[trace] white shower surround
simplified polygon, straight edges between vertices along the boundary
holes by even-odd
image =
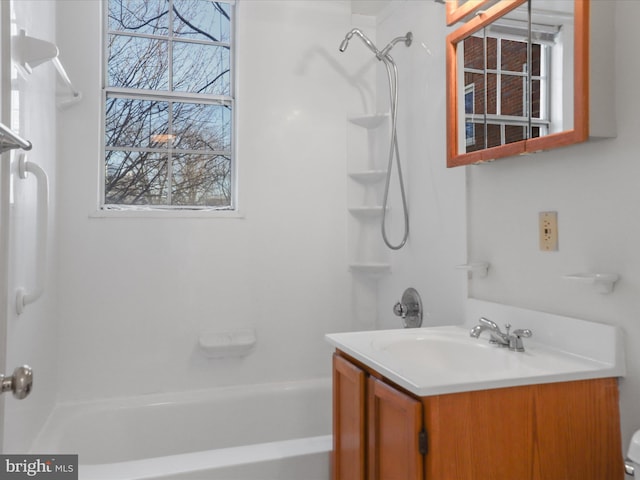
[[[83,91],[83,102],[60,114],[60,144],[61,198],[59,266],[60,304],[60,401],[68,401],[150,393],[328,376],[330,369],[330,350],[322,341],[324,332],[349,328],[349,279],[345,249],[345,119],[351,103],[346,76],[358,70],[358,62],[338,63],[337,43],[349,26],[350,6],[345,1],[271,2],[247,0],[237,1],[238,95],[237,106],[239,218],[202,218],[95,216],[100,140],[100,2],[57,1],[57,28],[62,59],[75,84]],[[207,359],[197,348],[198,337],[202,331],[224,331],[253,327],[258,341],[250,354],[240,359]]]
[[[29,101],[22,117],[31,119],[30,138],[37,139],[42,151],[57,152],[46,160],[52,179],[50,294],[23,319],[9,326],[10,361],[33,364],[37,381],[29,404],[10,401],[10,427],[5,439],[9,451],[24,451],[55,404],[197,389],[295,379],[322,378],[330,372],[330,348],[322,341],[325,332],[351,329],[356,300],[346,252],[347,118],[355,113],[376,110],[376,66],[366,49],[352,49],[347,57],[336,50],[346,31],[364,22],[375,37],[375,20],[353,14],[349,0],[285,1],[239,0],[238,48],[242,50],[237,117],[241,139],[238,148],[240,218],[132,218],[95,216],[99,162],[101,82],[100,2],[22,0],[16,4],[28,33],[55,41],[68,74],[83,95],[83,101],[57,114],[45,127],[38,119],[53,116],[55,73],[52,64],[39,67],[26,85],[30,96],[48,94],[46,117],[32,113],[39,105]],[[248,357],[232,359],[207,359],[197,348],[198,335],[205,330],[227,330],[247,327],[256,329],[257,345]],[[464,242],[457,227],[445,235],[443,261],[429,275],[448,279],[441,285],[448,295],[426,293],[430,308],[441,318],[456,318],[457,303],[450,301],[465,284],[449,271],[447,258],[456,256]],[[414,229],[414,244],[394,267],[398,289],[409,283],[433,293],[432,282],[420,283],[423,270],[406,269],[408,260],[422,251],[424,217],[419,214]],[[457,203],[428,201],[426,214],[447,231],[443,218],[459,218]],[[461,175],[447,175],[454,180],[434,179],[452,199],[461,198]],[[423,176],[425,166],[413,148],[407,154],[414,173]],[[413,202],[415,212],[422,210],[420,180],[412,180]],[[428,3],[420,13],[439,13],[441,5]],[[382,298],[395,297],[396,288],[384,288]],[[375,296],[368,308],[376,316]],[[392,317],[384,307],[382,322]],[[50,125],[57,123],[56,136]]]

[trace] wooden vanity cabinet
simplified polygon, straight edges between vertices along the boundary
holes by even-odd
[[[587,380],[417,397],[388,381],[372,370],[341,352],[334,354],[334,425],[333,480],[420,480],[620,480],[624,479],[619,421],[617,380],[613,378]]]
[[[422,405],[419,400],[372,376],[363,369],[345,358],[336,354],[333,359],[333,480],[362,480],[366,479],[393,480],[420,480],[424,478],[424,456],[421,452],[421,435],[423,423]]]
[[[345,479],[365,480],[366,420],[366,392],[365,388],[367,376],[363,370],[335,353],[333,359],[333,449],[332,462],[333,480]]]

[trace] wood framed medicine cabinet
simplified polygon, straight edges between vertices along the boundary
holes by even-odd
[[[481,163],[495,159],[552,149],[585,141],[591,136],[615,137],[615,116],[613,110],[613,48],[605,37],[612,36],[613,23],[611,7],[598,5],[598,22],[605,24],[595,29],[590,14],[599,2],[584,0],[498,0],[474,16],[448,35],[446,44],[447,76],[447,167],[453,167]],[[599,79],[597,100],[590,89],[594,74],[592,65],[593,49],[597,49],[599,62],[598,75],[605,74],[606,80]],[[469,1],[451,8],[475,10],[480,2]],[[597,129],[590,122],[590,108],[598,110]],[[469,10],[458,14],[469,15]]]

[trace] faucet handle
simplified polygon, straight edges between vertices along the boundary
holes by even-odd
[[[529,329],[515,329],[513,333],[514,336],[519,337],[530,338],[532,335],[532,331]]]
[[[509,336],[509,332],[510,332],[511,325],[510,323],[506,323],[505,326],[506,331],[506,335]]]
[[[509,335],[509,349],[513,351],[519,352],[523,352],[525,351],[523,343],[521,338],[528,338],[532,336],[532,331],[528,329],[516,329],[510,337]]]

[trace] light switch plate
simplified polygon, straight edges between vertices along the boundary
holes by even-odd
[[[541,251],[558,251],[558,231],[557,212],[539,212],[539,243]]]

